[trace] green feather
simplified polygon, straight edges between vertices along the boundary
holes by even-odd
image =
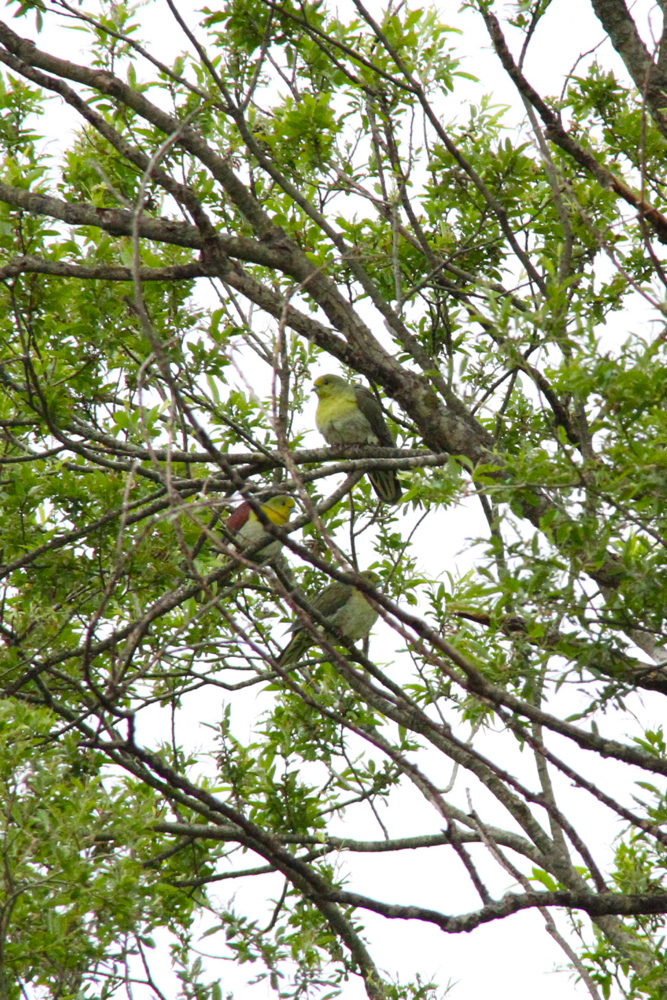
[[[316,420],[318,429],[329,445],[379,444],[384,447],[394,447],[394,441],[383,414],[381,405],[371,391],[365,387],[353,385],[336,375],[324,375],[315,380],[314,387],[319,399]],[[397,503],[400,499],[402,492],[396,472],[390,469],[369,471],[368,475],[378,497],[386,503]]]
[[[366,638],[370,632],[378,616],[378,612],[368,603],[362,592],[350,585],[335,581],[327,586],[311,600],[312,607],[333,625],[339,628],[350,640],[355,641]],[[282,667],[298,662],[303,656],[317,641],[299,618],[292,626],[294,636],[281,655],[278,662]],[[360,574],[371,586],[376,586],[380,578],[375,572],[368,571]]]

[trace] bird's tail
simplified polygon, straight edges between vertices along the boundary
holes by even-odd
[[[312,638],[306,629],[300,629],[294,635],[279,657],[278,662],[279,666],[284,667],[297,663],[308,650],[312,644]]]
[[[386,503],[394,504],[398,502],[402,495],[402,490],[396,472],[391,469],[377,469],[368,473],[369,478],[374,489],[378,497]]]

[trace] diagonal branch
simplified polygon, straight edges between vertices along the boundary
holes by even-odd
[[[660,63],[656,65],[639,34],[636,25],[624,0],[591,0],[592,7],[616,50],[621,57],[637,88],[641,94],[660,132],[667,138],[667,75]],[[663,25],[663,38],[666,31]]]
[[[537,111],[545,125],[547,137],[567,153],[605,188],[610,189],[637,211],[638,215],[650,224],[660,242],[667,245],[667,218],[627,185],[616,175],[596,159],[592,152],[581,145],[563,127],[560,117],[552,111],[530,84],[517,66],[507,45],[498,20],[483,3],[479,3],[479,9],[485,21],[491,40],[504,68],[521,94]]]

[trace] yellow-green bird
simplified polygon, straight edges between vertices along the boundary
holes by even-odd
[[[338,375],[328,374],[316,379],[313,387],[319,401],[316,413],[316,426],[329,445],[379,444],[384,447],[394,447],[395,443],[384,418],[380,404],[369,389],[349,383]],[[395,470],[389,469],[376,469],[367,473],[378,497],[386,503],[398,503],[402,492]]]
[[[336,626],[353,642],[367,638],[378,617],[378,613],[370,604],[363,593],[353,586],[335,581],[327,586],[311,600],[312,606],[330,623]],[[304,626],[301,619],[297,619],[292,626],[293,637],[279,658],[279,665],[285,666],[298,662],[317,641]],[[371,586],[377,586],[380,579],[379,575],[371,570],[359,574]],[[337,642],[332,636],[331,641]]]
[[[282,547],[282,541],[271,537],[248,501],[245,501],[236,508],[225,523],[226,530],[232,537],[237,549],[252,549],[264,538],[271,539],[268,544],[253,555],[254,562],[262,563],[274,557]],[[280,527],[286,524],[295,505],[295,501],[290,495],[277,495],[260,504],[261,509],[270,522]]]

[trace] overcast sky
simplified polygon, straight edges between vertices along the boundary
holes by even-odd
[[[363,914],[372,942],[371,950],[380,967],[403,978],[420,972],[424,979],[434,978],[444,987],[455,982],[450,995],[455,1000],[558,1000],[588,996],[583,987],[575,985],[569,973],[551,971],[566,959],[544,930],[538,913],[527,911],[463,935],[447,936],[435,928]],[[389,901],[418,903],[453,913],[477,905],[467,881],[445,864],[446,848],[442,852],[416,853],[397,862],[367,856],[344,858],[356,890]],[[586,0],[554,0],[538,31],[526,64],[526,75],[542,94],[560,94],[564,75],[572,69],[580,55],[596,47],[604,36]],[[499,68],[480,18],[470,11],[460,12],[458,2],[438,4],[444,21],[464,32],[456,45],[465,57],[462,68],[480,78],[480,84],[462,82],[442,115],[445,120],[454,116],[463,102],[478,102],[483,94],[493,92],[498,103],[512,105],[511,124],[524,117],[512,85]],[[476,554],[461,552],[466,539],[484,534],[485,526],[475,500],[468,504],[429,520],[417,534],[415,542],[426,572],[437,574],[446,568],[465,573]],[[147,26],[143,36],[166,63],[187,47],[163,2],[151,0],[140,15]],[[400,807],[384,816],[394,837],[439,830],[442,821],[410,790],[403,792]],[[12,22],[13,29],[33,37],[39,46],[77,61],[82,58],[85,40],[79,32],[55,29],[47,17],[47,28],[38,37],[31,18]],[[221,706],[205,694],[190,699],[188,725],[180,735],[193,749],[210,747],[211,731],[201,724],[218,720]],[[609,842],[609,818],[556,777],[555,782],[575,807],[583,836],[593,845]],[[263,1000],[275,996],[266,984],[247,988],[248,969],[235,970],[229,963],[215,963],[216,974],[223,975],[223,989],[232,989],[245,1000]],[[488,754],[502,754],[503,765],[533,783],[531,758],[522,756],[514,741],[488,735],[484,748]],[[222,900],[235,895],[238,909],[257,907],[264,914],[265,882],[259,887],[251,880],[241,888],[224,883],[217,891]],[[607,762],[597,765],[600,784],[610,790],[629,787],[629,769]],[[474,805],[489,807],[489,796],[467,776],[459,782],[453,797],[464,808],[469,790]],[[495,892],[513,888],[509,875],[504,877],[480,850],[474,856]],[[53,102],[48,124],[51,149],[60,141],[72,117]],[[237,732],[249,725],[262,705],[262,697],[248,691],[238,713]],[[396,636],[379,626],[370,649],[381,660],[389,658]],[[442,786],[450,781],[449,765],[434,756],[430,776]],[[607,41],[598,51],[598,58],[621,75],[623,69]],[[618,332],[644,323],[641,314],[616,318]],[[630,707],[649,716],[659,710],[649,698]],[[199,3],[189,2],[181,7],[194,27]],[[366,996],[357,982],[346,991],[345,1000]],[[376,838],[381,834],[369,813],[365,836]],[[566,915],[554,913],[561,933],[567,933]],[[163,984],[168,995],[173,994],[165,961]],[[203,942],[212,955],[218,950],[215,937]],[[150,741],[147,723],[142,721],[138,737]],[[508,825],[506,817],[496,805],[498,824]],[[636,4],[636,10],[645,14],[654,4]],[[303,421],[313,423],[314,405]],[[576,692],[565,690],[562,697],[576,699]],[[614,722],[623,736],[623,717]],[[280,894],[281,881],[275,878],[275,896]],[[434,531],[443,540],[433,547]],[[416,516],[407,514],[408,531]],[[558,738],[553,737],[552,748],[559,751]],[[320,444],[314,431],[310,444]],[[377,14],[380,5],[371,3],[370,8]]]

